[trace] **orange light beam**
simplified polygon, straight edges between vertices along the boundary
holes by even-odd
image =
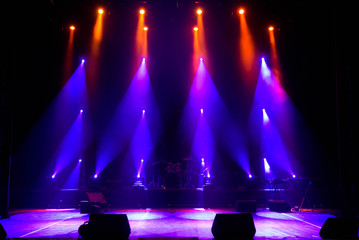
[[[200,54],[200,50],[198,34],[198,27],[195,27],[193,33],[194,34],[193,37],[194,37],[193,42],[193,68],[194,72],[196,72],[199,62]]]
[[[101,14],[98,14],[96,22],[94,27],[93,34],[93,41],[92,48],[93,52],[97,54],[98,52],[98,50],[99,44],[102,38],[103,22],[103,14],[99,13]]]
[[[66,50],[64,66],[64,69],[62,81],[63,85],[72,74],[73,56],[73,50],[74,34],[75,26],[72,25],[68,28],[70,29],[69,33],[69,37],[67,46]]]
[[[281,82],[281,71],[279,61],[276,44],[274,33],[274,27],[272,26],[271,25],[268,29],[269,34],[269,38],[271,49],[271,57],[273,65],[272,67],[272,71],[275,77],[277,78],[278,82]]]
[[[145,26],[145,14],[144,16],[145,11],[146,10],[142,9],[138,12],[140,13],[139,15],[136,33],[136,57],[139,59],[143,57],[147,57],[148,56],[147,43],[147,34],[148,28],[149,27]]]
[[[89,58],[87,72],[88,70],[88,77],[87,77],[89,82],[88,86],[89,90],[89,93],[92,94],[96,89],[97,84],[96,83],[98,80],[98,71],[99,59],[100,45],[102,40],[103,32],[103,22],[104,10],[102,9],[98,9],[97,13],[98,12],[96,21],[93,30],[93,35],[91,45]]]
[[[206,59],[206,51],[205,36],[203,20],[202,15],[203,17],[203,11],[200,9],[197,10],[197,24],[198,30],[195,32],[198,32],[198,42],[199,46],[198,51],[199,55],[205,59]],[[199,10],[200,12],[199,14],[198,12]],[[198,62],[198,59],[197,60]]]
[[[254,43],[245,18],[245,14],[241,14],[239,15],[240,19],[240,36],[239,43],[240,57],[240,61],[244,70],[247,75],[247,79],[251,79],[254,75],[254,69],[256,61],[255,60],[255,48]]]

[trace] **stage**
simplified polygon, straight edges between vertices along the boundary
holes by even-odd
[[[168,208],[166,209],[132,209],[120,210],[110,209],[105,213],[110,214],[127,214],[131,229],[130,239],[151,238],[190,238],[195,237],[199,239],[214,239],[211,230],[214,217],[218,213],[237,213],[234,209],[229,208],[225,209],[214,209],[194,208],[190,209]],[[44,238],[51,239],[56,238],[77,239],[78,235],[78,229],[81,224],[89,219],[89,214],[82,214],[79,209],[38,209],[34,210],[25,210],[11,211],[11,216],[7,219],[0,219],[0,222],[5,229],[10,239]],[[257,212],[252,214],[256,230],[255,239],[320,239],[319,232],[326,219],[334,216],[328,213],[308,212],[301,212],[279,213],[270,211],[267,209],[258,209]]]

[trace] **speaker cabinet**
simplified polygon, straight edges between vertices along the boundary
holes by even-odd
[[[253,239],[256,231],[252,215],[251,213],[236,213],[232,214],[216,214],[213,222],[212,229],[212,233],[215,239]]]
[[[291,208],[289,204],[284,200],[269,200],[269,207],[270,211],[279,212],[290,212],[291,210]]]
[[[79,235],[84,239],[128,239],[131,232],[129,222],[126,214],[91,214],[89,219],[88,224],[84,224],[79,227]]]
[[[320,231],[319,235],[324,239],[358,239],[358,219],[353,218],[349,219],[341,218],[328,218],[323,225]]]
[[[248,213],[252,212],[252,213],[256,212],[257,208],[257,205],[256,200],[237,200],[235,205],[236,211],[241,212],[248,212]]]

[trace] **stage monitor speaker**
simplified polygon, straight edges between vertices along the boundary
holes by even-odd
[[[129,235],[130,235],[131,231],[128,219],[126,214],[91,214],[88,223],[85,223],[79,227],[78,231],[81,238],[84,239],[128,239]]]
[[[319,235],[324,239],[358,239],[358,219],[354,218],[349,219],[343,218],[328,218],[323,225],[320,231]]]
[[[256,200],[237,200],[236,203],[235,208],[236,206],[236,211],[241,212],[256,212],[257,208],[257,205]]]
[[[269,207],[270,211],[281,212],[290,212],[291,210],[291,208],[289,204],[284,200],[269,200]]]
[[[211,231],[215,239],[253,239],[256,231],[252,215],[251,213],[232,213],[230,214],[216,214],[213,223]]]
[[[0,222],[0,240],[5,240],[7,238],[7,234],[5,230],[1,224]]]

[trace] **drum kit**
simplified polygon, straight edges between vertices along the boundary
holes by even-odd
[[[153,175],[152,182],[148,184],[148,188],[149,187],[156,189],[181,188],[191,188],[196,185],[194,180],[198,178],[199,173],[197,173],[192,169],[196,168],[192,166],[194,161],[191,160],[195,159],[191,157],[187,157],[177,161],[165,161],[165,160],[153,162],[152,164],[153,170]]]

